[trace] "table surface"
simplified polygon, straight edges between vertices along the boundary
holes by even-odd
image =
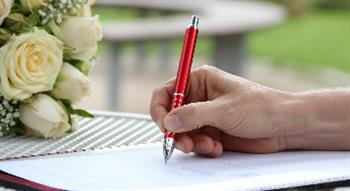
[[[133,145],[153,143],[161,141],[163,136],[159,131],[155,124],[151,120],[149,116],[136,114],[124,113],[98,112],[92,112],[97,116],[93,119],[81,119],[79,123],[80,128],[64,137],[56,139],[44,140],[36,138],[20,137],[11,136],[0,137],[0,160],[14,159],[26,157],[33,157],[51,154],[60,154],[74,152],[82,152],[91,150],[115,147],[119,147],[125,145]],[[335,182],[291,188],[287,188],[287,190],[332,190],[338,187],[350,186],[350,180]],[[0,183],[0,190],[7,190],[1,187]],[[62,145],[59,147],[56,145]]]
[[[32,137],[9,135],[0,138],[0,161],[4,160],[33,157],[47,155],[61,154],[87,151],[115,147],[153,143],[161,141],[163,136],[149,116],[138,114],[107,112],[92,112],[95,116],[95,118],[84,118],[80,120],[78,124],[79,128],[63,137],[52,139],[44,139]]]

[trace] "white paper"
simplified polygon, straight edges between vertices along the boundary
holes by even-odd
[[[68,155],[35,159],[8,161],[0,162],[0,169],[11,174],[46,185],[67,190],[97,191],[120,190],[224,190],[256,190],[309,184],[350,179],[350,152],[288,152],[269,154],[249,154],[228,152],[218,159],[202,158],[192,154],[188,155],[175,151],[168,164],[164,165],[161,145],[155,145],[94,152],[77,155]]]

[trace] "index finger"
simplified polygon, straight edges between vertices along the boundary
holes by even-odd
[[[159,127],[162,132],[166,134],[166,130],[164,126],[163,121],[165,117],[168,113],[170,103],[172,98],[172,94],[175,84],[175,79],[173,79],[163,84],[154,90],[153,93],[150,105],[150,114],[152,118],[156,123]]]
[[[207,80],[208,76],[212,76],[216,77],[219,70],[213,67],[207,66],[203,66],[193,70],[189,79],[188,86],[186,93],[186,103],[197,102],[202,101],[206,101],[210,98],[213,99],[215,98],[213,89],[218,85],[215,83],[222,84],[218,83],[216,78],[212,79],[213,80],[208,79]],[[175,86],[175,78],[154,89],[150,105],[150,113],[152,118],[157,124],[160,128],[163,133],[167,132],[164,126],[163,121],[165,117],[168,113],[170,108],[169,108]]]

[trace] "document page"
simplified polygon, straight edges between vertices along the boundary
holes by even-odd
[[[173,155],[167,165],[164,164],[161,144],[156,145],[129,147],[84,153],[80,154],[8,161],[0,161],[0,169],[8,173],[39,183],[57,188],[68,190],[96,191],[101,190],[105,191],[112,190],[217,190],[243,190],[250,189],[254,190],[279,188],[309,184],[350,179],[350,152],[312,152],[300,151],[269,154],[252,154],[225,152],[222,157],[215,159],[199,157],[193,154],[184,154],[178,151],[174,151]]]

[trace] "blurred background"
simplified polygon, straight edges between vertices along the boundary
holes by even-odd
[[[123,1],[113,0],[97,0],[93,12],[99,15],[102,22],[105,39],[100,44],[98,63],[91,75],[93,92],[90,97],[85,99],[79,106],[92,110],[104,110],[141,113],[148,113],[150,101],[153,89],[168,79],[175,77],[182,47],[183,34],[192,14],[198,14],[201,18],[200,31],[193,68],[203,65],[213,65],[256,82],[272,87],[295,92],[315,89],[344,86],[350,86],[350,0],[305,0],[217,1],[191,0],[184,1],[146,0]]]

